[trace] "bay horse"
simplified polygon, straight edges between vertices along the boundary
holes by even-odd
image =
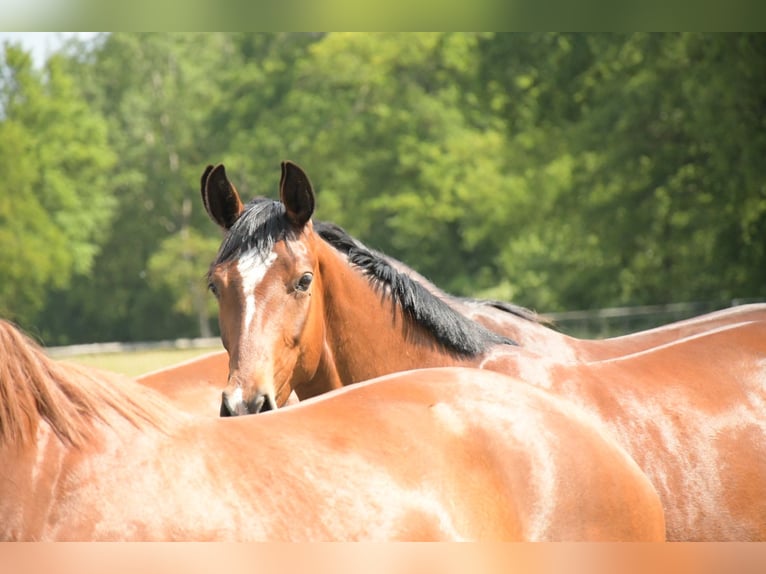
[[[255,413],[282,405],[292,390],[302,399],[385,374],[416,368],[444,366],[479,367],[513,375],[579,404],[601,419],[612,435],[634,456],[662,496],[670,540],[737,540],[766,539],[766,501],[758,493],[766,492],[766,472],[751,472],[752,462],[766,460],[766,321],[747,321],[748,313],[731,322],[673,342],[631,345],[620,343],[620,352],[626,356],[587,362],[562,359],[555,345],[551,353],[526,347],[467,318],[412,278],[397,271],[385,258],[359,245],[344,251],[332,246],[313,230],[314,194],[307,175],[292,162],[283,162],[279,201],[257,199],[245,206],[221,166],[209,166],[203,175],[202,196],[207,212],[226,232],[220,249],[208,272],[210,287],[218,299],[222,340],[229,355],[229,375],[221,406],[222,416]],[[716,415],[716,433],[690,434],[685,420],[703,421]],[[688,484],[718,485],[715,495],[703,496]],[[680,477],[678,468],[689,473]]]
[[[645,347],[655,346],[731,324],[751,320],[766,319],[766,304],[743,305],[714,312],[642,332],[600,341],[581,340],[558,333],[545,326],[545,322],[532,312],[506,302],[455,297],[444,292],[401,262],[389,257],[387,259],[396,269],[423,284],[429,291],[442,298],[454,309],[497,333],[519,341],[524,347],[538,351],[558,349],[558,360],[590,361],[607,359],[641,350]],[[140,375],[135,379],[140,383],[156,390],[167,397],[178,407],[189,412],[206,416],[219,416],[222,390],[229,372],[229,359],[227,351],[214,351]],[[320,236],[342,252],[350,241],[358,241],[333,224],[318,223],[314,226]],[[296,393],[292,391],[286,405],[298,403]]]
[[[415,281],[460,313],[499,334],[518,342],[526,348],[549,356],[554,353],[558,360],[588,362],[609,359],[643,350],[724,326],[749,321],[766,321],[766,303],[753,303],[727,308],[642,331],[621,336],[602,339],[581,339],[561,333],[551,328],[551,323],[542,316],[528,309],[504,301],[459,297],[445,292],[409,266],[385,254],[370,249],[339,226],[330,222],[314,221],[313,226],[316,233],[339,251],[347,255],[362,251],[367,251],[389,263],[396,271]]]
[[[664,516],[656,491],[628,454],[604,433],[597,420],[578,408],[524,383],[511,384],[504,375],[473,369],[437,369],[396,374],[259,417],[217,418],[192,416],[174,408],[156,392],[119,376],[49,359],[38,346],[10,324],[0,322],[0,540],[238,540],[299,541],[350,540],[579,540],[656,541],[664,539]]]
[[[556,349],[558,360],[585,362],[613,358],[740,322],[766,319],[766,304],[750,304],[724,309],[641,332],[599,341],[582,340],[559,333],[547,327],[544,320],[531,311],[505,302],[457,297],[444,292],[413,270],[401,262],[382,254],[398,271],[415,279],[435,295],[442,298],[454,309],[497,333],[518,341],[526,348],[542,352],[546,349],[551,353]],[[135,379],[140,383],[156,390],[164,395],[180,408],[192,413],[209,416],[219,416],[221,402],[221,390],[227,380],[229,369],[229,357],[226,350],[208,353],[140,375]],[[349,244],[358,241],[333,224],[316,222],[315,229],[322,238],[342,252],[346,252]],[[299,402],[296,393],[292,391],[286,404],[290,405]]]

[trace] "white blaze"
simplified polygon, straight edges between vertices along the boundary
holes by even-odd
[[[242,287],[245,304],[244,317],[244,329],[243,336],[247,336],[253,318],[255,314],[255,290],[260,283],[271,266],[277,258],[277,253],[273,250],[264,259],[254,252],[247,254],[237,262],[237,269],[242,279]]]

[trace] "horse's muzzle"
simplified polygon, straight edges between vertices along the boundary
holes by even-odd
[[[261,413],[277,409],[275,398],[268,394],[264,394],[258,393],[253,400],[247,401],[242,400],[241,393],[234,393],[238,396],[230,396],[225,390],[222,394],[222,398],[220,410],[220,417],[227,417]]]

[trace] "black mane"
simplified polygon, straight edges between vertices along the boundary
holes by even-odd
[[[440,345],[449,350],[465,356],[476,356],[486,351],[489,346],[499,344],[517,345],[514,341],[491,331],[454,310],[443,300],[407,275],[396,270],[386,259],[384,255],[369,249],[338,226],[334,224],[314,221],[314,230],[333,247],[345,255],[350,263],[357,267],[372,280],[375,286],[383,286],[392,299],[409,318],[432,334]]]
[[[429,290],[437,296],[447,300],[490,307],[506,313],[512,314],[524,320],[545,325],[551,325],[550,321],[530,309],[504,301],[490,299],[456,296],[442,291],[436,286],[425,280],[429,285]],[[333,223],[325,222],[314,222],[315,230],[323,239],[336,249],[347,255],[352,248],[367,250],[384,259],[390,259],[384,254],[370,249],[339,226]]]
[[[476,356],[486,351],[490,345],[502,344],[517,345],[514,341],[493,332],[452,309],[448,304],[409,276],[396,270],[383,255],[367,248],[337,225],[314,221],[314,230],[333,247],[346,255],[349,262],[372,280],[373,286],[384,288],[395,304],[399,306],[406,316],[429,332],[442,347],[463,356]],[[256,198],[247,204],[243,212],[227,232],[209,271],[220,264],[253,252],[265,257],[278,241],[294,237],[296,232],[286,215],[283,203],[264,198]]]

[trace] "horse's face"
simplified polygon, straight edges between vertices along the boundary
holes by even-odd
[[[317,269],[304,243],[300,241],[279,241],[266,257],[251,253],[233,261],[215,267],[210,275],[210,280],[219,301],[219,323],[223,343],[230,356],[228,385],[223,394],[222,414],[247,414],[273,409],[285,403],[294,385],[311,376],[317,365],[321,346],[314,343],[315,337],[320,334],[321,323],[312,297]]]
[[[307,176],[292,163],[283,163],[282,181],[280,186],[281,204],[269,201],[243,206],[233,186],[227,180],[222,166],[207,170],[203,176],[203,199],[208,212],[228,232],[209,274],[209,283],[219,302],[219,319],[222,341],[229,354],[229,380],[223,394],[221,416],[248,414],[274,409],[286,403],[293,387],[312,377],[317,368],[322,346],[322,311],[317,286],[321,279],[312,247],[317,238],[313,233],[309,219],[313,210],[314,197]]]

